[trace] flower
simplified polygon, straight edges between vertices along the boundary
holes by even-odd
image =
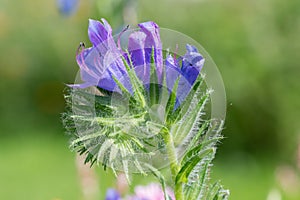
[[[85,88],[91,86],[97,86],[106,90],[111,91],[119,91],[113,78],[113,76],[120,80],[124,76],[126,76],[126,70],[120,56],[122,55],[116,45],[112,36],[112,30],[110,26],[106,20],[102,19],[103,24],[98,21],[94,20],[89,20],[88,34],[93,47],[83,50],[76,58],[78,64],[80,68],[81,77],[84,82],[83,84],[73,85],[76,87]]]
[[[136,186],[134,190],[134,195],[128,196],[125,198],[123,199],[130,200],[165,200],[163,190],[162,191],[161,186],[155,183],[150,183],[149,185],[145,186]],[[121,200],[120,194],[115,190],[113,189],[108,189],[106,195],[105,200]],[[169,188],[168,187],[166,191],[168,196],[173,200],[175,199],[173,191]]]
[[[120,194],[115,190],[113,189],[108,189],[106,193],[106,195],[105,200],[121,200]]]
[[[57,5],[59,10],[62,14],[69,15],[73,14],[77,9],[78,7],[79,0],[57,0]]]
[[[128,199],[131,200],[165,200],[163,191],[162,190],[160,185],[153,183],[150,184],[146,186],[139,186],[135,187],[135,195]],[[174,194],[172,190],[169,188],[167,188],[166,193],[167,191],[167,195],[171,197],[172,200],[175,200]]]
[[[133,68],[137,76],[142,82],[146,86],[150,84],[152,80],[150,80],[151,74],[151,68],[152,50],[156,69],[157,83],[161,86],[165,75],[168,91],[171,92],[177,79],[179,79],[176,97],[177,102],[176,107],[184,100],[198,76],[204,64],[204,59],[198,51],[196,47],[187,44],[186,49],[186,55],[176,58],[176,55],[167,55],[166,59],[163,58],[162,44],[160,36],[159,27],[155,22],[150,21],[138,24],[139,30],[132,32],[128,39],[128,47],[127,51],[123,51],[120,46],[116,44],[112,35],[112,28],[106,20],[102,18],[102,23],[98,21],[90,19],[89,21],[88,34],[93,47],[84,49],[76,55],[77,62],[80,68],[81,77],[84,83],[72,85],[74,87],[85,88],[91,86],[97,86],[105,90],[115,92],[121,92],[115,80],[117,79],[131,93],[133,93],[128,73],[126,70],[126,64]],[[163,72],[165,66],[165,74]]]

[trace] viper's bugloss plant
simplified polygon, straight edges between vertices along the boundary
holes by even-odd
[[[212,90],[206,87],[204,74],[201,74],[205,59],[194,46],[186,44],[186,53],[182,55],[164,50],[158,25],[152,21],[139,24],[139,28],[130,32],[127,42],[127,49],[121,46],[121,35],[127,33],[126,29],[118,35],[116,41],[112,34],[112,30],[108,22],[102,19],[102,23],[95,20],[90,20],[88,32],[92,47],[86,48],[81,45],[76,57],[80,70],[80,75],[83,82],[70,85],[68,92],[65,96],[67,103],[67,112],[63,114],[64,125],[71,136],[71,148],[86,156],[86,163],[102,165],[105,169],[109,166],[117,175],[117,171],[123,171],[130,183],[130,173],[139,173],[144,176],[153,174],[161,184],[165,199],[171,199],[166,191],[166,181],[174,189],[175,199],[180,200],[200,199],[209,200],[227,199],[229,192],[221,187],[219,183],[210,183],[210,175],[211,163],[215,155],[217,142],[222,138],[221,133],[223,122],[216,119],[211,119],[207,113]],[[161,172],[164,167],[170,167],[170,181],[168,178],[168,174]]]

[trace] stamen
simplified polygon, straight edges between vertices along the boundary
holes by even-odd
[[[82,42],[80,42],[79,46],[76,53],[76,57],[79,56],[80,56],[80,59],[77,60],[79,61],[81,65],[80,66],[88,73],[95,78],[97,78],[97,74],[87,66],[84,59],[85,59],[83,53],[81,53],[85,48],[85,44]]]
[[[85,44],[82,42],[81,41],[78,47],[76,52],[76,56],[78,56],[81,51],[85,49]]]

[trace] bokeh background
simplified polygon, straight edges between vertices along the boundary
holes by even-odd
[[[124,19],[128,20],[136,14],[138,22],[153,20],[162,27],[176,30],[190,36],[200,43],[210,54],[218,66],[223,78],[227,94],[227,117],[224,132],[225,138],[220,145],[212,172],[213,179],[221,179],[226,188],[231,189],[231,200],[300,200],[300,194],[300,80],[300,0],[263,0],[242,1],[237,0],[151,0],[129,1],[131,7],[124,12],[123,6],[129,2],[118,0],[80,0],[76,11],[70,15],[61,13],[55,0],[40,1],[30,0],[18,1],[0,0],[0,157],[0,199],[19,200],[73,200],[84,199],[77,168],[75,164],[75,154],[68,150],[68,139],[61,124],[60,115],[64,110],[63,91],[66,83],[73,82],[78,69],[75,59],[76,50],[80,41],[84,41],[89,44],[87,36],[88,18],[100,19],[102,16],[112,23],[113,29],[119,29]],[[98,168],[96,173],[99,177],[99,188],[113,186],[113,182]]]

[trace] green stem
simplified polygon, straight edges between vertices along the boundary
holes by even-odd
[[[175,183],[177,173],[178,173],[180,168],[178,163],[177,160],[176,150],[174,145],[173,138],[170,132],[166,130],[165,130],[163,135],[165,143],[167,148],[167,152],[170,164],[171,173],[173,182]],[[175,190],[174,188],[175,198],[177,200],[184,200],[183,191],[183,185],[180,181],[180,183],[175,184]]]

